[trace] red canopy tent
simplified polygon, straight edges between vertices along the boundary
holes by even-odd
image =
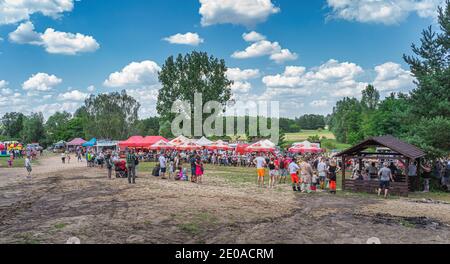
[[[323,149],[322,149],[315,147],[307,147],[299,146],[295,146],[289,149],[290,154],[291,153],[297,154],[314,153],[322,153],[324,152]]]
[[[275,152],[276,149],[274,144],[267,140],[263,140],[259,142],[258,142],[247,147],[246,152]]]
[[[170,141],[161,136],[147,136],[147,138],[146,136],[142,142],[142,147],[149,148],[160,141],[168,142]]]
[[[74,139],[66,144],[68,145],[66,146],[72,146],[70,147],[77,146],[81,146],[85,143],[87,142],[87,141],[81,138],[76,138]]]
[[[187,142],[175,147],[178,150],[185,151],[189,151],[202,150],[203,148],[203,147],[193,142]]]
[[[238,146],[237,144],[236,151],[237,153],[241,155],[245,154],[246,153],[248,152],[246,150],[249,146],[249,144],[239,144]]]
[[[218,141],[213,143],[208,146],[206,146],[206,149],[211,150],[222,150],[226,151],[233,150],[233,148],[229,146],[229,145],[224,142],[220,140]]]
[[[151,146],[150,149],[151,150],[170,150],[175,148],[175,146],[168,142],[163,140],[161,140]]]
[[[138,148],[143,147],[143,145],[144,137],[140,136],[133,136],[128,139],[128,140],[120,142],[119,143],[119,147],[122,148]]]

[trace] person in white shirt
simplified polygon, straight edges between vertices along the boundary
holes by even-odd
[[[264,182],[265,172],[266,162],[265,158],[263,158],[261,154],[257,154],[259,155],[255,158],[254,163],[256,165],[258,178],[257,183],[259,187],[264,187]]]
[[[324,158],[321,158],[321,159],[317,167],[319,179],[320,188],[323,190],[325,190],[327,177],[327,169],[328,171],[327,165],[325,162]]]
[[[160,157],[159,155],[160,171],[160,175],[162,179],[166,179],[165,174],[167,169],[166,168],[166,161],[165,154],[163,153],[161,153]]]
[[[32,166],[30,157],[28,155],[25,160],[25,167],[28,173],[27,179],[31,179]]]
[[[301,187],[299,181],[299,172],[300,168],[298,164],[294,161],[296,160],[292,160],[288,167],[291,177],[292,181],[293,189],[294,192],[298,191],[301,192]]]

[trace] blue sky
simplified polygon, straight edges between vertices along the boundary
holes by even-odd
[[[418,41],[422,29],[435,22],[434,16],[436,7],[443,0],[401,0],[397,1],[379,0],[342,1],[334,0],[306,1],[278,0],[167,0],[163,1],[119,0],[24,0],[19,4],[13,0],[0,0],[0,114],[11,111],[29,112],[42,111],[46,116],[61,110],[72,112],[80,106],[87,95],[126,89],[142,103],[142,117],[155,114],[155,100],[158,91],[157,72],[168,56],[195,50],[204,51],[225,60],[230,70],[229,77],[235,80],[234,93],[237,98],[252,100],[280,100],[282,116],[294,117],[307,113],[327,114],[331,112],[336,101],[345,96],[358,96],[366,84],[372,83],[385,94],[413,89],[413,79],[401,57],[405,53],[411,54],[410,44]]]

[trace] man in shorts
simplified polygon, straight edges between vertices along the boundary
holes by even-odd
[[[257,154],[259,155],[254,159],[254,163],[256,166],[258,178],[257,183],[259,187],[264,187],[265,168],[267,164],[265,158],[263,158],[261,154]]]
[[[161,155],[159,157],[160,173],[161,179],[166,179],[165,173],[166,174],[167,161],[164,153],[161,153]]]
[[[320,160],[319,164],[318,162],[317,168],[319,179],[320,188],[323,190],[325,190],[327,177],[327,165],[324,158],[322,157]]]
[[[27,178],[27,179],[31,179],[32,166],[30,157],[28,155],[25,160],[25,167],[28,173]]]
[[[301,190],[298,173],[300,169],[300,168],[297,163],[293,160],[292,160],[288,167],[289,172],[291,176],[292,183],[293,189],[294,192],[298,191],[300,192]]]
[[[390,186],[390,181],[394,182],[394,180],[391,169],[389,168],[389,164],[387,163],[385,163],[383,168],[378,172],[378,176],[380,177],[380,187],[378,191],[378,196],[380,196],[383,189],[384,189],[384,198],[387,198]]]

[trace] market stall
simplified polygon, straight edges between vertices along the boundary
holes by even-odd
[[[246,148],[246,152],[264,152],[266,153],[271,152],[275,152],[276,150],[276,145],[270,141],[268,140],[262,140],[258,142],[253,144]]]

